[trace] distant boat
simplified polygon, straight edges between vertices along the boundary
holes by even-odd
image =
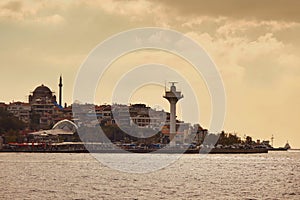
[[[288,142],[287,142],[284,147],[273,148],[273,147],[267,149],[270,151],[288,151],[286,150],[291,149],[291,147]]]
[[[288,142],[287,142],[284,147],[284,148],[288,150],[289,149],[291,149],[291,147]]]

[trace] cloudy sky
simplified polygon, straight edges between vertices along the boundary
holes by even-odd
[[[57,93],[58,75],[63,74],[64,84],[64,102],[71,103],[74,84],[79,68],[92,49],[101,42],[113,35],[132,28],[153,27],[160,27],[172,29],[180,32],[198,42],[207,52],[218,68],[224,83],[227,101],[226,116],[224,127],[226,131],[235,132],[241,136],[245,134],[261,139],[269,139],[274,134],[276,146],[282,146],[288,139],[292,146],[300,147],[299,121],[300,123],[300,17],[299,11],[300,0],[246,0],[242,1],[234,0],[221,1],[215,0],[206,1],[198,0],[183,1],[179,0],[151,1],[144,0],[132,1],[29,1],[11,1],[1,0],[0,5],[0,64],[1,68],[0,81],[0,102],[27,101],[29,93],[37,86],[43,83],[48,86]],[[110,70],[99,84],[99,90],[96,95],[96,103],[110,103],[106,95],[120,77],[134,66],[152,62],[161,63],[172,67],[190,79],[199,101],[201,112],[200,122],[205,127],[209,127],[211,111],[209,94],[201,77],[194,77],[193,72],[185,61],[173,55],[164,52],[142,51],[124,56],[112,64]],[[167,103],[161,97],[163,91],[161,87],[153,86],[149,86],[138,89],[132,96],[132,102],[142,102],[152,105],[159,105],[168,111]],[[154,94],[160,97],[153,98]]]

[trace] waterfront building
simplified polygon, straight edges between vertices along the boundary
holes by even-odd
[[[54,124],[64,119],[72,120],[73,119],[72,110],[72,106],[68,106],[68,107],[61,108],[57,106],[55,106],[54,109],[54,113],[52,115],[52,124]]]
[[[130,126],[130,116],[129,107],[126,105],[117,104],[113,104],[112,108],[112,112],[113,118],[118,126],[122,127],[123,126]]]
[[[150,119],[149,115],[136,115],[138,116],[131,117],[131,124],[135,124],[141,128],[145,127],[146,128],[158,128],[160,126],[161,122],[159,118],[157,117],[151,117]]]
[[[151,108],[147,106],[144,104],[131,104],[129,107],[130,116],[144,115],[148,115]]]
[[[98,119],[95,119],[96,115],[95,110],[95,105],[93,104],[85,104],[76,103],[72,104],[72,107],[76,109],[72,110],[73,117],[73,121],[80,127],[94,127],[99,124],[99,123]],[[76,110],[75,112],[73,111]]]
[[[130,113],[131,125],[135,124],[141,128],[146,128],[159,129],[170,119],[167,119],[168,113],[167,113],[162,110],[156,110],[149,107],[144,104],[131,104],[129,108]]]
[[[11,102],[7,107],[7,111],[11,113],[20,120],[28,124],[30,121],[31,107],[29,103],[19,102]]]
[[[65,107],[62,109],[63,115],[62,117],[65,119],[71,120],[73,118],[72,109],[72,105],[68,106],[65,104]]]
[[[186,123],[182,121],[177,121],[176,124],[176,135],[173,136],[173,140],[174,144],[192,143],[192,140],[195,140],[195,131],[194,133],[193,128],[190,123]],[[169,137],[170,139],[170,123],[166,123],[162,128],[162,130],[161,130],[163,135]]]
[[[97,106],[96,104],[95,109],[96,115],[98,120],[101,125],[111,125],[115,123],[115,122],[112,117],[111,106],[109,105],[103,105]]]

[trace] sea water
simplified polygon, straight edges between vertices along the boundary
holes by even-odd
[[[0,199],[173,199],[289,199],[300,200],[300,151],[289,151],[287,152],[270,152],[266,154],[211,155],[201,156],[197,154],[185,154],[172,164],[162,169],[147,173],[128,173],[116,170],[104,165],[89,154],[57,153],[0,153]],[[113,160],[125,155],[117,154],[107,154]],[[169,154],[156,154],[156,156],[163,160],[168,158]]]

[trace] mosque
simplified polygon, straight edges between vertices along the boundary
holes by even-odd
[[[58,87],[59,85],[59,103],[57,103],[57,98],[53,91],[49,90],[51,89],[43,84],[35,88],[35,89],[29,96],[29,103],[31,107],[31,114],[33,122],[33,123],[38,124],[38,128],[41,129],[46,129],[50,127],[57,121],[54,119],[58,117],[59,110],[63,108],[62,103],[62,75],[61,77],[60,75]]]
[[[29,103],[32,105],[36,103],[44,103],[49,102],[53,103],[56,102],[56,97],[50,89],[42,84],[42,85],[37,87],[32,93],[32,95],[29,95]]]
[[[64,110],[62,106],[62,76],[60,76],[59,81],[59,103],[57,103],[57,99],[52,90],[43,84],[35,88],[35,89],[29,96],[29,103],[31,107],[31,111],[32,119],[36,120],[36,124],[38,124],[38,128],[43,130],[34,132],[28,134],[37,137],[55,137],[59,136],[65,138],[67,141],[77,130],[77,125],[71,121],[67,119],[57,120],[59,115],[64,113]],[[48,129],[51,128],[53,129]]]

